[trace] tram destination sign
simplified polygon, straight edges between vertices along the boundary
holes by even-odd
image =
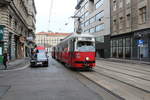
[[[91,41],[95,38],[87,37],[81,37],[83,38],[78,38],[78,40]]]

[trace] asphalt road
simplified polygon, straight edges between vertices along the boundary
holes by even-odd
[[[118,100],[117,98],[110,94],[106,91],[97,86],[93,83],[89,81],[82,76],[80,76],[78,72],[72,71],[66,68],[62,65],[56,61],[51,58],[49,60],[49,67],[45,67],[31,68],[30,67],[23,69],[19,70],[7,71],[0,72],[0,100]]]

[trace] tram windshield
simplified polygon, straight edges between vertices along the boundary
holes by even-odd
[[[78,41],[77,44],[77,50],[83,52],[95,52],[95,46],[94,42],[88,41]]]

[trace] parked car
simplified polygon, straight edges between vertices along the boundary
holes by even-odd
[[[34,55],[33,56],[30,61],[30,65],[33,67],[34,66],[43,66],[48,67],[48,56],[44,53],[37,53]]]

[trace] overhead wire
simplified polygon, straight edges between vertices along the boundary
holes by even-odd
[[[53,9],[54,1],[53,0],[49,0],[51,1],[50,4],[49,15],[48,26],[48,30],[49,32],[51,22],[51,18]]]

